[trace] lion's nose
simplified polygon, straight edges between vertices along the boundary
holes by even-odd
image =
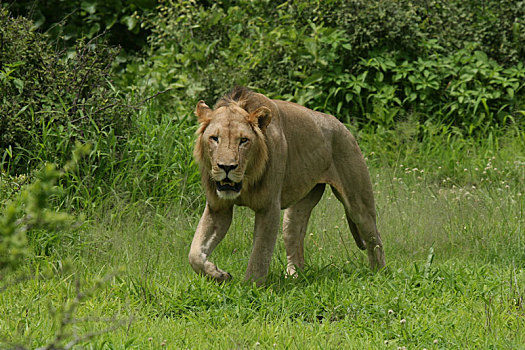
[[[218,164],[218,167],[224,170],[227,175],[230,171],[235,169],[239,165],[232,165]]]

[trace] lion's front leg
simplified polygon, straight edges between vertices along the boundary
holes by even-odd
[[[268,210],[256,212],[255,217],[254,242],[246,273],[246,280],[260,285],[265,282],[268,272],[279,229],[280,217],[280,207],[276,205]]]
[[[208,276],[219,281],[224,281],[231,278],[230,274],[217,268],[218,267],[207,259],[212,253],[215,248],[221,241],[224,237],[231,223],[232,218],[233,206],[221,211],[214,211],[207,204],[203,214],[200,220],[191,245],[189,256],[189,261],[192,267],[197,273]]]

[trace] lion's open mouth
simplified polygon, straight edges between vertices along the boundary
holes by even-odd
[[[236,183],[230,180],[230,179],[226,179],[221,181],[216,181],[217,189],[219,191],[231,191],[240,192],[240,191],[242,187],[242,181]]]

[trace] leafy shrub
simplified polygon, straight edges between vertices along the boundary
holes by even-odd
[[[525,95],[522,82],[524,53],[519,41],[525,34],[523,4],[509,3],[480,5],[475,1],[388,1],[342,0],[326,1],[308,0],[282,3],[276,6],[274,2],[229,1],[209,3],[178,0],[166,0],[159,10],[159,15],[149,23],[151,32],[151,60],[129,64],[127,77],[138,76],[141,81],[125,80],[127,84],[134,84],[142,91],[172,89],[171,99],[165,104],[186,105],[189,112],[197,99],[212,102],[235,84],[248,85],[271,96],[290,100],[334,114],[343,121],[390,129],[399,120],[414,115],[422,122],[430,120],[439,124],[458,127],[465,134],[480,133],[515,121],[522,126]],[[493,23],[495,17],[505,17],[497,24]],[[494,31],[479,30],[483,24]]]
[[[513,65],[525,61],[525,48],[522,44],[525,40],[525,2],[512,0],[494,1],[484,1],[470,0],[462,1],[434,0],[428,1],[423,0],[418,1],[420,10],[424,15],[420,24],[427,35],[427,39],[436,39],[439,45],[447,49],[448,53],[464,48],[470,43],[474,43],[492,59],[505,66]]]
[[[0,273],[5,269],[18,267],[22,259],[31,256],[33,251],[37,254],[48,254],[52,248],[60,239],[60,234],[63,229],[72,227],[73,216],[53,208],[53,198],[60,192],[60,188],[57,184],[58,180],[69,171],[73,171],[77,168],[80,157],[89,152],[89,146],[81,146],[77,145],[73,152],[73,158],[59,171],[54,165],[48,164],[42,169],[36,173],[36,178],[31,184],[24,184],[26,179],[19,179],[22,184],[16,193],[12,193],[11,199],[1,198],[0,205],[1,212],[0,219]],[[3,193],[7,186],[3,186],[6,181],[13,181],[6,174],[0,173],[0,189]]]
[[[393,51],[400,52],[410,58],[417,58],[426,53],[424,46],[418,45],[424,41],[434,40],[449,54],[465,47],[470,43],[474,43],[491,58],[501,64],[515,64],[525,60],[525,47],[521,44],[525,39],[525,2],[509,0],[498,1],[458,0],[422,0],[400,1],[393,0],[379,1],[355,0],[336,0],[332,1],[307,1],[318,6],[310,6],[311,14],[309,18],[315,18],[331,27],[343,30],[346,34],[353,53],[344,57],[347,64],[351,64],[361,57],[371,57],[375,51]]]
[[[111,152],[115,157],[131,127],[130,118],[131,110],[117,90],[114,89],[109,79],[110,67],[117,51],[96,40],[78,42],[73,55],[69,58],[63,53],[56,52],[46,36],[35,31],[30,21],[23,18],[13,18],[4,10],[0,9],[0,149],[3,167],[13,174],[30,172],[38,163],[48,161],[60,164],[64,164],[76,141],[95,144],[99,155]],[[115,142],[103,145],[104,139],[113,138]]]
[[[473,45],[450,54],[443,54],[443,49],[434,42],[425,43],[429,53],[426,57],[408,61],[403,55],[389,52],[377,53],[373,58],[361,60],[352,73],[346,72],[316,71],[313,76],[323,78],[312,81],[304,81],[297,95],[311,97],[309,104],[315,108],[326,110],[336,115],[348,117],[347,121],[353,121],[362,125],[367,124],[379,125],[388,129],[392,129],[401,114],[406,120],[408,115],[416,115],[420,122],[431,121],[438,124],[458,127],[467,134],[480,133],[486,134],[492,128],[515,124],[523,126],[523,120],[525,105],[525,66],[521,63],[509,68],[504,68]]]
[[[276,7],[272,1],[265,0],[260,2],[242,1],[231,4],[217,2],[210,5],[199,5],[192,1],[167,0],[160,6],[158,16],[149,21],[149,27],[152,32],[147,60],[140,60],[127,66],[127,73],[123,79],[124,85],[134,85],[142,91],[154,92],[172,88],[170,99],[162,101],[175,106],[182,104],[193,104],[195,99],[201,98],[211,102],[235,85],[249,85],[277,95],[290,90],[297,79],[319,62],[311,60],[309,53],[317,49],[313,40],[310,36],[313,30],[302,18],[301,14],[307,3],[300,2],[299,9],[286,3]]]
[[[144,17],[154,10],[157,1],[153,0],[72,0],[18,0],[14,2],[9,2],[8,8],[11,13],[32,19],[34,25],[38,30],[46,32],[53,39],[63,38],[67,47],[72,47],[78,39],[85,38],[91,39],[103,31],[109,31],[108,40],[111,45],[118,45],[127,50],[138,50],[145,44],[148,33],[141,26]]]

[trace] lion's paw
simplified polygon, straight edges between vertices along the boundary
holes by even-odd
[[[224,282],[228,281],[232,279],[232,275],[230,273],[223,271],[218,270],[217,272],[219,273],[218,276],[215,277],[216,280],[220,282]]]

